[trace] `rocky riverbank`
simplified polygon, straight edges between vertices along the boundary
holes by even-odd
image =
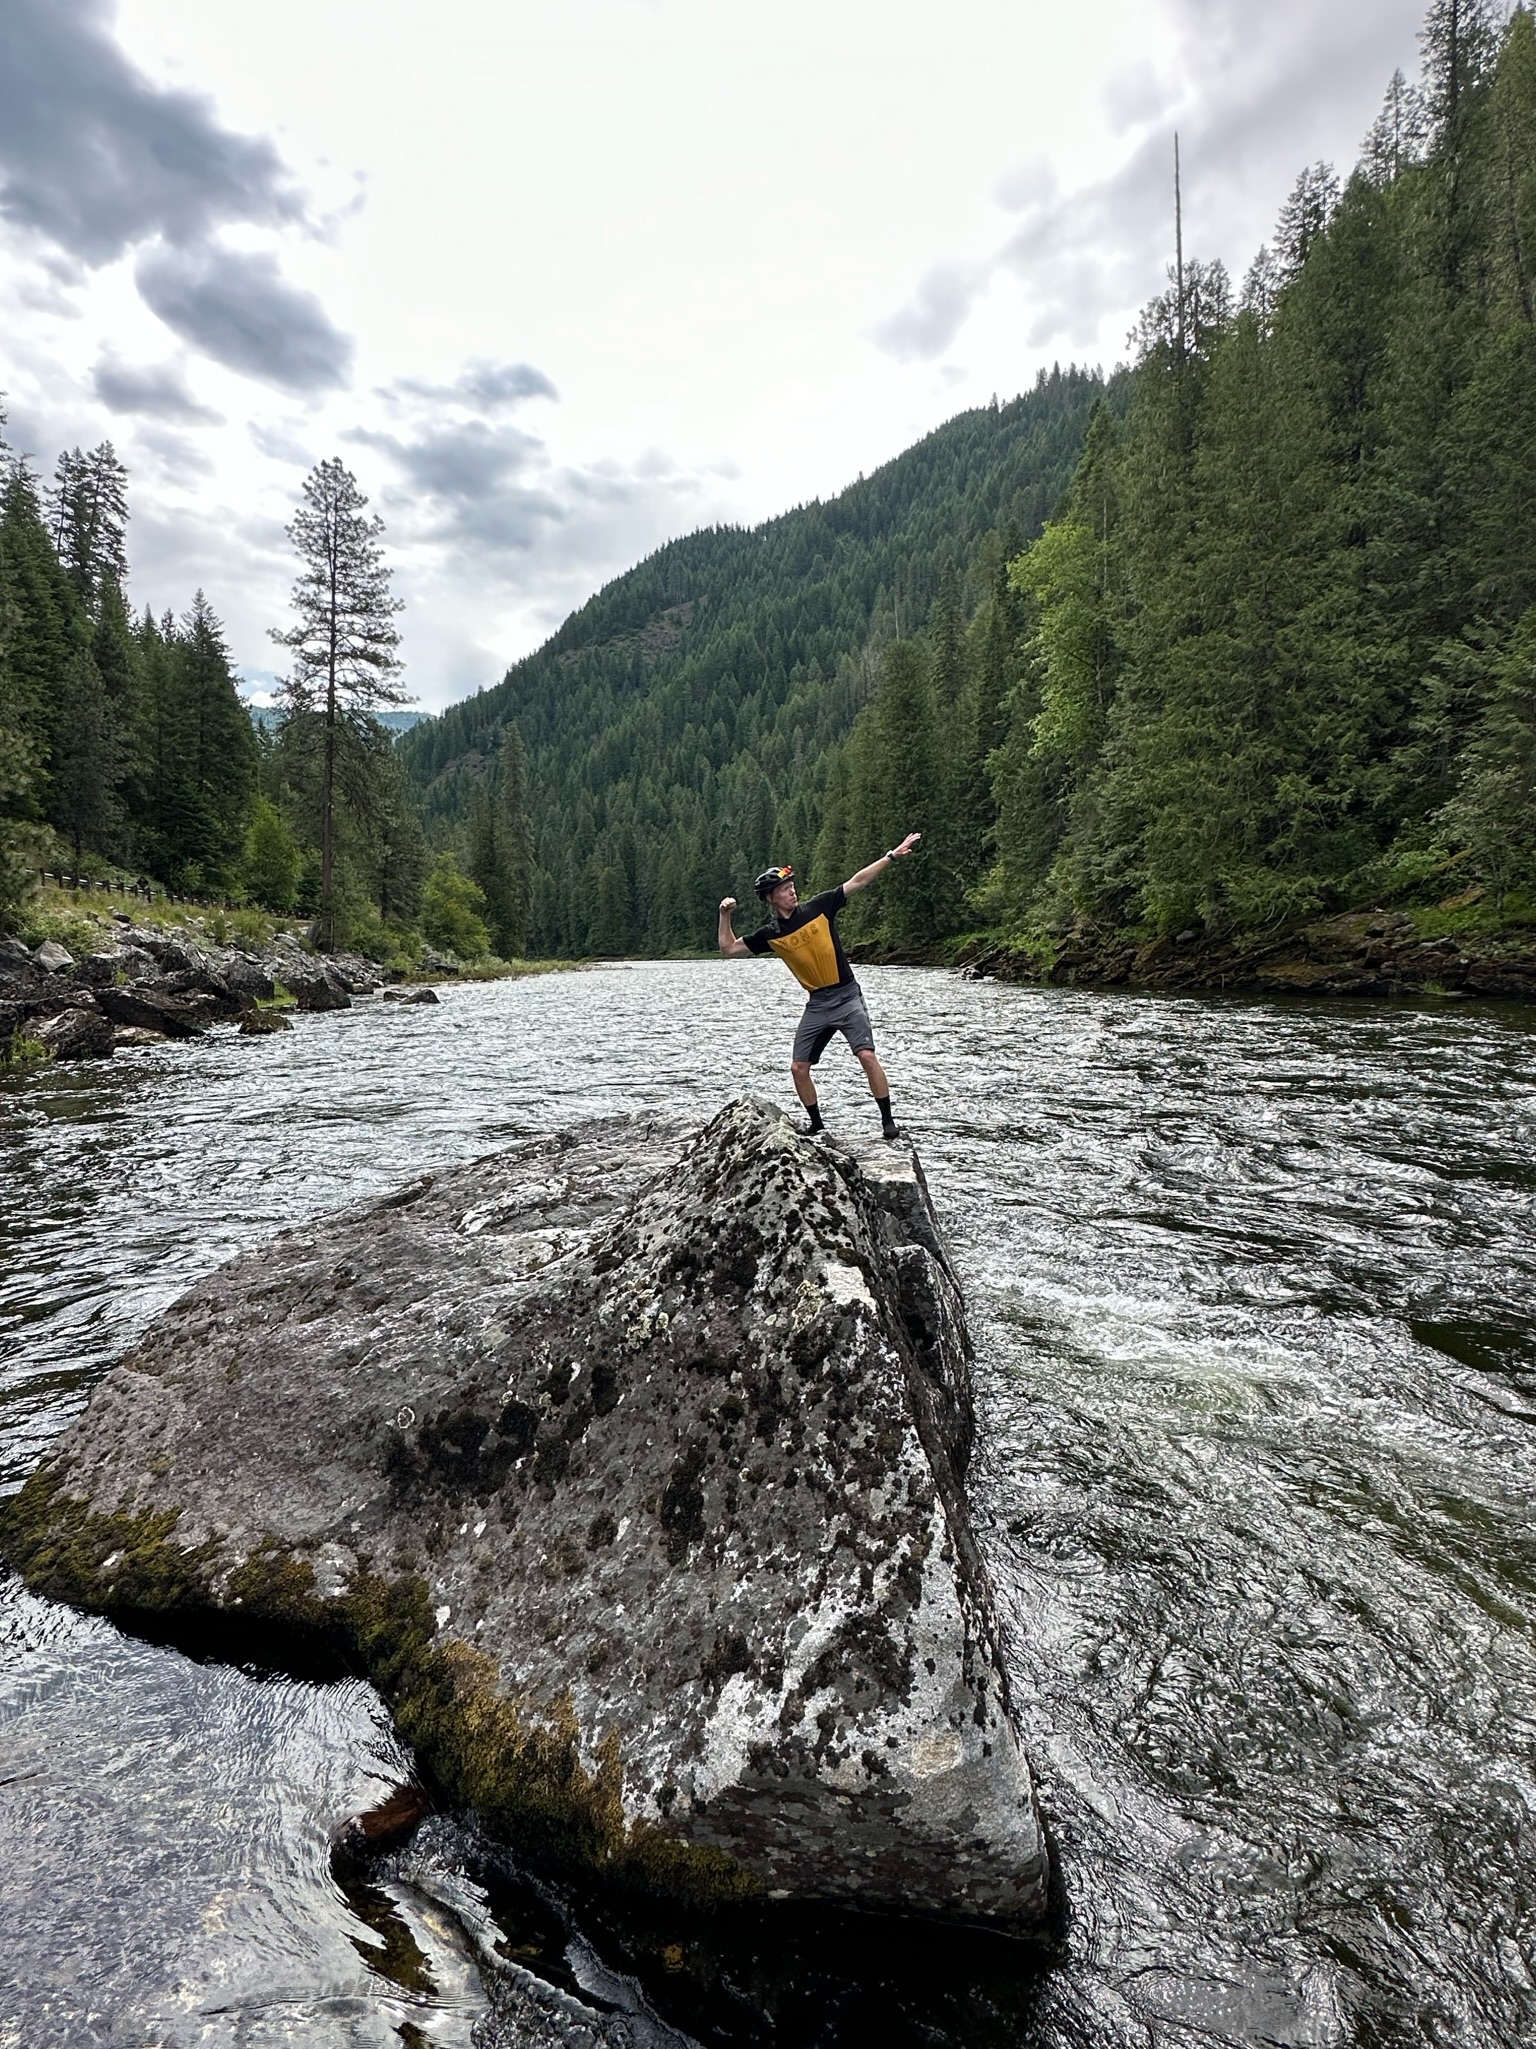
[[[1151,991],[1384,998],[1421,995],[1478,997],[1486,1000],[1536,1002],[1536,938],[1471,930],[1436,932],[1408,910],[1372,910],[1313,921],[1274,937],[1212,940],[1192,930],[1142,943],[1112,934],[1080,932],[1043,942],[988,935],[973,936],[912,956],[864,949],[857,957],[872,964],[942,965],[1011,982],[1090,987],[1124,987]]]
[[[308,1012],[347,1009],[356,996],[380,991],[385,976],[374,963],[350,954],[316,955],[293,933],[279,932],[260,950],[218,945],[119,918],[103,930],[96,950],[74,952],[52,939],[32,949],[18,939],[0,939],[0,1063],[11,1046],[26,1044],[59,1061],[109,1057],[119,1045],[197,1037],[217,1022],[234,1022],[250,1036],[285,1028],[287,1006]],[[435,1000],[428,989],[410,991],[416,1000]]]
[[[673,1902],[820,1901],[1030,1930],[1045,1916],[1048,1860],[963,1485],[974,1430],[965,1316],[916,1158],[904,1143],[850,1150],[799,1137],[778,1110],[749,1099],[692,1135],[663,1120],[614,1119],[413,1182],[384,1200],[295,1231],[228,1265],[161,1317],[21,1494],[0,1509],[0,1547],[36,1590],[235,1657],[329,1645],[378,1684],[440,1799],[470,1811],[532,1861]]]

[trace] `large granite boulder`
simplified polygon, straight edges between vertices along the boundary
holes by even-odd
[[[689,1900],[813,1899],[1028,1928],[1046,1909],[1047,1857],[962,1485],[972,1428],[964,1313],[914,1154],[900,1143],[855,1154],[799,1136],[775,1108],[743,1100],[686,1141],[675,1124],[616,1119],[417,1181],[382,1202],[302,1228],[231,1263],[172,1307],[106,1382],[52,1459],[0,1513],[0,1545],[36,1589],[123,1618],[198,1625],[232,1657],[275,1629],[331,1640],[379,1685],[433,1781],[535,1860]]]

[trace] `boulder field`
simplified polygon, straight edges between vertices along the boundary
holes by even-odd
[[[1048,1858],[963,1486],[973,1433],[969,1337],[918,1160],[905,1142],[853,1150],[801,1137],[775,1108],[747,1098],[691,1134],[668,1120],[607,1120],[417,1180],[381,1201],[307,1225],[230,1263],[175,1304],[100,1386],[86,1414],[0,1516],[0,1546],[35,1590],[155,1631],[198,1633],[227,1657],[326,1644],[377,1683],[439,1798],[478,1817],[533,1864],[700,1905],[777,1898],[943,1917],[1028,1932],[1046,1915]]]
[[[0,1056],[14,1034],[35,1038],[60,1061],[111,1057],[121,1030],[173,1039],[197,1038],[212,1022],[256,1020],[258,1001],[271,1001],[280,982],[301,1010],[324,1011],[349,1007],[354,995],[377,990],[379,970],[356,956],[314,954],[284,934],[263,955],[238,948],[199,945],[161,930],[125,926],[101,949],[78,960],[55,940],[30,951],[17,940],[0,939]]]

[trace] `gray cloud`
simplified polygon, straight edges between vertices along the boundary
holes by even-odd
[[[426,540],[452,541],[494,551],[527,551],[551,525],[559,525],[567,515],[560,498],[550,491],[542,474],[549,467],[542,442],[517,428],[474,421],[429,422],[406,436],[358,428],[347,438],[386,454],[409,489],[415,524]]]
[[[1178,112],[1168,109],[1154,79],[1112,81],[1112,112],[1119,123],[1158,120],[1116,171],[1098,184],[1061,195],[1030,169],[1004,182],[997,196],[1021,214],[1016,228],[986,263],[937,265],[924,276],[910,301],[873,330],[877,346],[900,361],[935,360],[948,349],[981,298],[999,278],[1016,279],[1026,295],[1026,335],[1031,347],[1093,348],[1106,316],[1142,303],[1159,289],[1172,252],[1172,128],[1182,134],[1187,251],[1245,268],[1304,162],[1333,155],[1347,167],[1396,65],[1412,68],[1424,0],[1293,0],[1288,8],[1255,10],[1250,0],[1164,0],[1179,41],[1168,70],[1184,87]]]
[[[586,464],[556,464],[541,439],[504,420],[446,418],[425,403],[409,427],[399,433],[358,426],[346,438],[386,458],[392,477],[379,497],[393,533],[447,585],[493,583],[541,604],[563,602],[566,591],[594,583],[677,527],[685,507],[718,498],[718,482],[689,471],[660,449],[647,449],[629,464],[608,459]]]
[[[156,422],[140,426],[135,436],[134,444],[136,452],[149,454],[168,477],[178,482],[195,475],[213,475],[214,466],[205,449],[171,426]]]
[[[259,452],[273,460],[297,466],[307,471],[314,466],[315,459],[305,435],[305,422],[267,422],[253,421],[248,423],[249,437]]]
[[[197,400],[188,387],[181,367],[173,362],[142,366],[129,365],[107,352],[95,365],[92,375],[96,397],[111,410],[118,413],[174,421],[218,423],[222,416]]]
[[[271,254],[235,251],[210,243],[183,249],[159,244],[142,253],[134,272],[140,293],[157,316],[185,341],[237,372],[293,392],[311,392],[348,383],[353,343],[333,325],[317,297],[285,282]]]
[[[986,288],[993,266],[951,263],[933,268],[921,281],[911,302],[875,328],[875,338],[879,346],[898,361],[931,360],[943,354],[961,330],[979,293]]]
[[[46,237],[91,267],[112,261],[133,243],[157,234],[177,244],[203,238],[220,222],[291,223],[304,218],[304,202],[271,141],[226,130],[205,96],[155,85],[136,69],[112,39],[109,0],[5,0],[0,7],[0,214]]]
[[[511,408],[535,397],[558,400],[558,391],[547,375],[528,363],[500,363],[480,358],[466,365],[459,377],[446,384],[406,378],[385,389],[383,396],[432,401],[493,412]]]

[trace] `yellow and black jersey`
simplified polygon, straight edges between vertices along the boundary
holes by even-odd
[[[805,989],[813,992],[853,983],[855,978],[836,932],[835,919],[847,900],[842,885],[799,903],[786,921],[776,920],[745,937],[744,943],[755,955],[770,952],[782,959]]]

